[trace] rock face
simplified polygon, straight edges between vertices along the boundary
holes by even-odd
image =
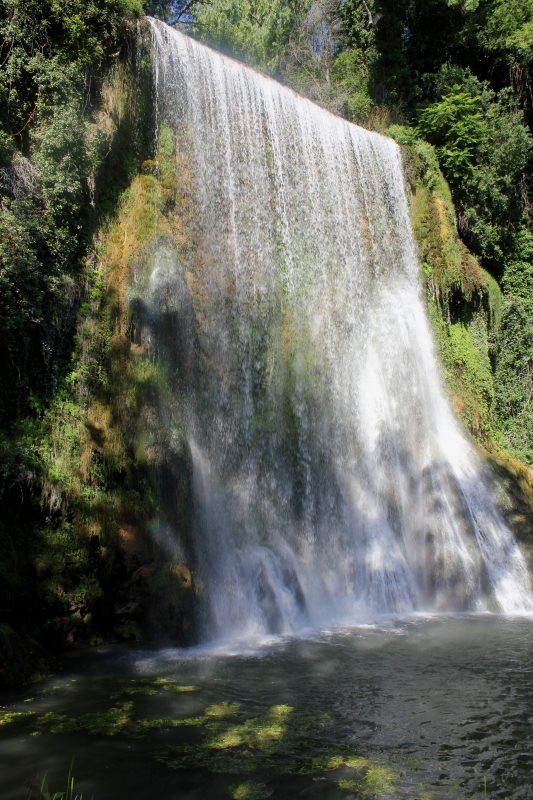
[[[190,641],[194,634],[194,561],[190,532],[191,457],[183,431],[179,390],[180,376],[168,360],[169,338],[183,309],[176,307],[171,288],[162,281],[152,290],[149,277],[168,254],[179,261],[188,202],[177,194],[174,145],[162,136],[155,145],[151,67],[148,59],[135,58],[135,41],[127,56],[110,71],[103,85],[101,103],[90,122],[90,135],[101,144],[101,159],[95,170],[92,191],[96,246],[88,256],[73,305],[78,308],[75,345],[48,409],[38,413],[30,462],[26,465],[15,448],[9,458],[9,475],[0,474],[3,512],[0,522],[0,558],[3,569],[0,585],[0,620],[7,630],[3,652],[23,653],[26,633],[54,652],[64,648],[120,639]],[[33,644],[27,648],[30,673],[34,670]],[[154,318],[153,302],[166,311]],[[187,186],[186,164],[182,164],[182,186]],[[21,172],[18,178],[30,181],[32,175]],[[177,397],[171,409],[166,398]]]
[[[493,471],[494,491],[499,495],[501,511],[509,525],[513,530],[525,556],[528,560],[530,570],[533,574],[533,471],[527,467],[521,462],[511,459],[502,453],[495,454],[488,454],[487,459]]]
[[[58,665],[56,659],[42,646],[30,637],[18,634],[9,625],[0,625],[0,688],[8,688],[40,680],[54,671]]]

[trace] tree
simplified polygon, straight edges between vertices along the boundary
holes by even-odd
[[[454,192],[458,213],[459,228],[467,243],[497,277],[503,274],[506,255],[512,251],[514,238],[524,221],[527,212],[533,141],[509,89],[497,95],[485,84],[463,71],[463,85],[453,84],[439,101],[423,107],[420,112],[418,127],[420,133],[436,146],[440,162]]]
[[[257,0],[253,2],[246,0],[214,0],[207,2],[201,0],[194,5],[193,12],[194,19],[193,28],[201,38],[222,50],[231,53],[253,65],[274,73],[278,71],[299,5],[295,0],[287,3],[282,0]]]

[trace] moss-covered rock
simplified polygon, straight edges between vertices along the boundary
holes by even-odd
[[[486,455],[495,479],[495,492],[499,493],[500,500],[499,507],[507,522],[514,532],[523,552],[527,558],[532,572],[533,572],[533,471],[521,462],[511,458],[505,453],[501,451],[494,451]]]
[[[429,314],[446,383],[455,410],[469,431],[480,444],[490,447],[494,437],[494,378],[491,359],[493,343],[501,322],[503,302],[499,285],[479,264],[460,239],[457,229],[455,210],[449,188],[439,168],[437,157],[432,146],[418,138],[414,129],[391,125],[388,132],[402,145],[406,175],[410,191],[413,230],[418,244],[426,292]]]
[[[47,403],[35,401],[34,418],[22,420],[9,441],[0,437],[0,473],[6,532],[0,539],[0,594],[4,621],[14,629],[28,631],[51,649],[112,639],[168,638],[181,641],[193,638],[193,582],[189,529],[191,459],[183,433],[179,404],[166,401],[176,393],[174,377],[165,360],[165,350],[152,329],[143,293],[157,250],[162,246],[179,254],[186,238],[183,219],[190,213],[175,177],[176,169],[187,186],[187,168],[169,129],[162,126],[155,146],[150,60],[132,39],[121,61],[112,65],[102,85],[100,105],[90,116],[84,130],[94,153],[90,184],[95,245],[85,260],[79,286],[73,287],[73,304],[78,307],[74,347],[62,370],[58,370],[54,394]]]
[[[518,421],[526,427],[530,408],[524,401],[523,374],[518,377],[519,391],[515,392],[520,412],[512,407],[513,387],[504,391],[496,382],[503,380],[502,349],[510,354],[514,349],[505,342],[506,315],[515,300],[513,293],[505,297],[496,280],[482,268],[460,239],[457,229],[456,214],[449,188],[440,170],[434,147],[419,139],[415,129],[394,125],[387,131],[402,147],[405,173],[409,191],[414,232],[418,245],[426,291],[428,312],[445,381],[454,410],[481,449],[495,476],[494,492],[500,496],[500,508],[533,567],[533,472],[515,456],[527,461],[528,454],[524,444],[528,434],[517,430]],[[511,407],[503,410],[502,396]],[[522,362],[518,371],[525,372]]]

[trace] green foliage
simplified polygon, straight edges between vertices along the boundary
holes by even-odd
[[[358,49],[340,51],[333,64],[332,73],[332,79],[338,87],[346,92],[346,97],[344,101],[344,113],[350,119],[356,121],[364,121],[368,118],[373,104],[370,93],[369,78],[369,71],[364,59],[362,51]]]
[[[78,793],[75,784],[75,780],[72,774],[73,768],[73,764],[71,763],[67,777],[65,791],[55,792],[51,792],[48,786],[46,776],[40,780],[35,788],[38,790],[38,800],[83,800],[83,795]],[[36,797],[35,796],[32,790],[31,797]],[[29,794],[27,800],[30,796]]]
[[[512,454],[528,463],[532,461],[531,420],[533,285],[533,235],[524,225],[518,229],[515,246],[505,260],[504,284],[505,296],[494,278],[478,266],[461,245],[454,224],[454,208],[449,190],[439,170],[434,148],[419,138],[415,129],[392,125],[387,131],[403,146],[407,174],[413,188],[413,227],[419,244],[423,271],[428,289],[430,316],[435,331],[440,358],[455,408],[470,431],[487,446],[494,440]]]
[[[69,201],[80,187],[75,174],[61,185],[54,184],[40,190],[38,195],[7,198],[0,208],[0,353],[4,369],[4,379],[0,392],[0,425],[9,425],[10,420],[28,411],[28,401],[31,393],[45,395],[49,392],[54,373],[54,359],[72,321],[73,305],[77,292],[73,279],[77,265],[75,259],[80,255],[79,226],[80,205]],[[22,169],[35,170],[30,164],[22,162]],[[48,200],[54,203],[53,212]]]
[[[440,101],[425,108],[420,115],[418,127],[422,138],[427,138],[437,146],[437,154],[446,174],[451,181],[459,182],[472,173],[474,154],[479,147],[481,136],[482,115],[479,110],[478,98],[471,96],[456,85]]]
[[[5,69],[0,80],[0,97],[4,101],[0,108],[0,118],[12,132],[18,131],[55,98],[85,91],[89,68],[94,75],[98,67],[116,45],[123,33],[126,20],[142,12],[141,0],[103,0],[97,3],[76,0],[66,3],[55,0],[2,0],[0,7],[0,43]]]
[[[91,616],[101,613],[110,575],[117,569],[116,534],[118,519],[144,523],[155,505],[156,479],[146,454],[149,437],[142,424],[143,413],[156,417],[157,395],[170,391],[167,376],[143,353],[129,351],[124,293],[130,263],[145,256],[151,239],[176,235],[168,216],[176,202],[172,133],[163,127],[156,156],[144,147],[151,130],[151,115],[114,66],[142,9],[163,17],[184,6],[165,0],[71,0],[0,0],[0,357],[4,371],[0,397],[0,491],[6,520],[0,522],[0,603],[9,621],[32,618],[33,628],[67,626],[49,635],[64,639],[74,616],[79,630],[91,630]],[[471,431],[487,445],[491,438],[530,464],[533,457],[531,409],[533,298],[533,237],[530,231],[532,140],[526,123],[532,121],[533,0],[329,0],[305,1],[196,0],[191,7],[194,31],[200,37],[276,75],[334,111],[380,130],[392,119],[404,122],[387,130],[402,146],[408,179],[414,193],[413,217],[438,345],[455,407]],[[111,135],[99,126],[96,112],[103,75],[112,76]],[[91,238],[102,219],[113,220],[120,197],[120,213],[102,241],[99,266],[89,254]],[[145,174],[132,181],[143,152]],[[113,279],[111,287],[105,280],[102,258]],[[269,430],[270,420],[260,419],[257,428]],[[502,283],[483,271],[473,255]]]
[[[495,384],[497,388],[496,401],[496,415],[501,431],[500,442],[511,454],[529,464],[533,464],[533,406],[532,402],[533,370],[533,331],[531,302],[516,297],[506,302],[496,352]]]
[[[436,144],[439,158],[452,186],[458,213],[460,230],[465,240],[488,268],[502,280],[505,296],[503,301],[497,284],[489,274],[486,278],[492,327],[490,350],[494,371],[495,400],[493,408],[493,433],[499,445],[527,463],[532,463],[531,416],[532,375],[533,283],[533,239],[528,224],[528,199],[533,141],[507,90],[497,95],[474,77],[460,70],[446,68],[435,77],[435,86],[445,87],[447,79],[463,76],[463,86],[453,85],[440,101],[424,108],[420,115],[418,131]]]
[[[289,37],[297,3],[286,3],[281,0],[261,0],[253,3],[248,0],[211,0],[211,2],[198,2],[194,8],[195,28],[200,37],[221,49],[236,55],[254,65],[273,72],[277,70]]]
[[[488,353],[488,345],[486,325],[483,314],[479,312],[473,316],[446,322],[434,309],[430,315],[437,335],[438,348],[455,410],[472,434],[484,443],[489,442],[492,435],[491,420],[491,411],[494,399],[493,378]]]
[[[4,169],[10,165],[13,157],[15,148],[13,139],[9,134],[2,130],[0,130],[0,168]]]
[[[465,29],[463,36],[466,45],[474,51],[477,64],[489,63],[491,71],[500,85],[509,84],[522,99],[528,111],[531,112],[531,78],[533,62],[533,0],[489,0],[489,2],[477,3],[474,12],[465,19]]]
[[[406,40],[408,4],[400,1],[394,3],[387,0],[370,0],[364,3],[359,0],[347,0],[341,5],[344,22],[344,46],[361,51],[360,69],[368,74],[369,93],[375,106],[386,105],[396,118],[404,117],[403,110],[406,100],[410,99],[412,83],[412,75],[406,52]]]
[[[89,155],[84,128],[79,119],[79,108],[75,104],[55,107],[57,110],[46,122],[41,124],[34,133],[35,153],[35,164],[40,176],[41,193],[50,226],[50,234],[47,238],[47,243],[54,261],[54,268],[63,274],[72,274],[74,266],[82,253],[78,239],[79,233],[86,230],[86,218],[89,198],[87,182]]]
[[[513,248],[513,239],[525,213],[527,201],[527,177],[533,149],[533,140],[524,125],[522,115],[512,106],[509,92],[503,92],[498,96],[470,76],[462,86],[454,85],[439,101],[424,108],[419,117],[419,131],[437,146],[438,155],[446,176],[451,183],[458,209],[462,234],[474,253],[482,258],[487,267],[497,275],[501,276],[505,253]]]
[[[505,301],[500,335],[497,341],[495,360],[496,414],[501,432],[500,443],[516,456],[529,464],[533,463],[533,405],[531,401],[533,392],[533,233],[523,225],[519,230],[515,240],[515,246],[507,258],[504,276]]]
[[[116,199],[145,155],[138,158],[151,132],[151,118],[138,96],[143,92],[143,66],[128,79],[128,53],[121,52],[132,29],[130,22],[143,10],[138,0],[105,0],[101,2],[0,2],[0,47],[4,68],[0,77],[0,354],[4,376],[0,393],[0,495],[4,512],[0,524],[0,601],[3,619],[53,648],[75,638],[87,640],[108,626],[109,579],[121,572],[117,554],[117,514],[150,513],[147,476],[128,471],[136,441],[91,454],[87,416],[91,397],[108,391],[117,308],[108,298],[101,270],[87,253],[98,221],[116,211]],[[145,371],[137,364],[123,378],[132,382],[127,401],[134,404],[151,391]],[[105,109],[100,107],[100,89],[106,72]],[[136,124],[146,127],[138,136]],[[135,483],[142,498],[131,489]]]
[[[178,6],[182,8],[186,5],[185,0],[181,0],[181,2],[174,2],[174,0],[146,0],[144,3],[144,10],[146,14],[165,20],[169,20],[174,9]]]
[[[120,629],[116,625],[114,599],[124,590],[125,555],[121,548],[120,530],[133,539],[136,557],[151,561],[150,590],[154,596],[166,598],[165,610],[176,619],[183,592],[183,573],[190,586],[190,573],[176,570],[149,542],[148,529],[151,520],[165,515],[165,505],[160,496],[166,455],[171,452],[175,467],[184,457],[179,418],[168,421],[173,430],[164,456],[158,438],[165,421],[160,416],[160,397],[172,393],[165,370],[141,345],[133,345],[127,334],[135,310],[128,312],[126,296],[132,264],[149,264],[153,248],[163,234],[170,236],[170,219],[175,197],[174,167],[174,139],[169,129],[162,126],[155,161],[150,161],[152,174],[137,175],[123,193],[115,216],[102,226],[98,251],[85,268],[83,302],[78,310],[75,348],[52,398],[31,397],[34,416],[22,418],[0,452],[0,469],[4,474],[4,504],[13,518],[0,539],[0,569],[5,566],[8,579],[0,585],[0,600],[9,622],[25,624],[51,646],[74,640],[90,641],[113,628],[120,636],[139,636],[135,620],[143,615],[151,598],[139,578],[134,608]],[[10,506],[16,502],[16,489],[27,479],[37,507],[20,525]],[[183,521],[187,516],[176,497],[187,499],[187,477],[181,476],[186,488],[176,487],[168,502]],[[39,609],[29,620],[27,609],[20,606],[21,584],[31,586],[27,605]],[[38,626],[43,616],[47,626]]]
[[[55,382],[58,357],[69,352],[64,345],[72,334],[83,263],[91,231],[90,183],[98,160],[99,142],[89,136],[89,117],[83,110],[89,107],[101,84],[100,71],[124,39],[128,21],[143,11],[139,0],[106,0],[97,4],[78,0],[66,4],[55,0],[1,0],[0,5],[0,56],[3,66],[0,76],[0,299],[0,357],[4,366],[4,379],[0,395],[0,426],[27,412],[29,393],[49,394]]]
[[[521,225],[518,229],[513,241],[513,247],[506,256],[503,284],[506,295],[510,298],[520,298],[529,303],[533,303],[533,232],[529,226]]]

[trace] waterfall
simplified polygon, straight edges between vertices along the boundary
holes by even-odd
[[[155,256],[150,282],[153,304],[172,293],[176,310],[174,350],[166,344],[179,384],[179,401],[193,460],[195,566],[203,600],[205,637],[247,638],[361,621],[378,615],[430,611],[493,611],[517,613],[533,610],[531,588],[524,558],[497,511],[483,481],[481,463],[455,419],[443,391],[426,314],[398,147],[392,140],[344,121],[267,77],[151,19],[158,130],[171,129],[179,152],[178,192],[188,197],[188,247],[173,254],[167,241]]]

